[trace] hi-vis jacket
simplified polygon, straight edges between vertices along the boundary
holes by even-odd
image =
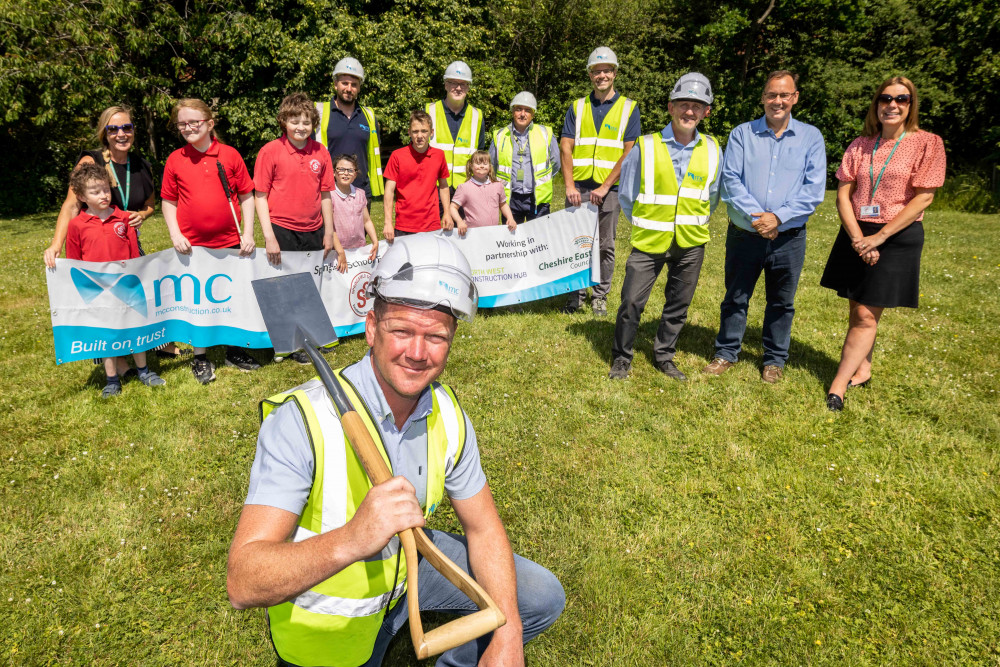
[[[406,590],[407,564],[396,536],[381,553],[365,561],[356,562],[292,600],[267,609],[274,647],[283,660],[302,666],[357,667],[369,659],[384,616]],[[278,406],[292,401],[301,413],[315,457],[313,485],[291,540],[300,541],[345,525],[353,516],[372,485],[342,429],[336,409],[320,379],[314,379],[290,391],[273,396],[261,403],[262,421]],[[445,478],[459,461],[465,444],[466,426],[464,414],[451,388],[435,382],[431,385],[433,407],[427,423],[427,480],[425,518],[429,517],[443,498]],[[376,424],[357,391],[340,369],[335,374],[371,434],[384,460],[391,466]]]
[[[573,181],[592,180],[601,185],[608,176],[624,153],[624,134],[631,114],[635,108],[635,102],[621,95],[608,112],[599,131],[594,125],[592,107],[589,95],[574,102],[575,121],[575,134],[573,152]]]
[[[466,110],[457,135],[453,138],[448,124],[443,100],[425,105],[426,112],[431,116],[433,123],[433,134],[429,146],[443,150],[449,172],[448,185],[455,188],[467,180],[466,163],[471,156],[478,148],[478,141],[482,128],[483,119],[481,111],[470,104],[466,106]]]
[[[554,166],[549,159],[549,149],[553,131],[549,127],[533,123],[528,128],[528,141],[533,173],[534,201],[536,206],[551,202],[553,193],[552,179]],[[506,195],[510,199],[511,191],[514,144],[511,126],[508,125],[495,132],[493,139],[497,154],[498,168],[497,177],[504,182]]]
[[[367,146],[368,177],[373,196],[379,196],[384,194],[384,186],[380,153],[380,147],[374,111],[371,107],[359,106],[365,118],[368,128],[369,136]],[[320,115],[319,126],[314,134],[314,138],[329,149],[327,134],[331,108],[330,102],[316,102],[315,106]]]
[[[661,133],[641,136],[636,146],[640,152],[640,185],[632,211],[632,247],[647,253],[666,253],[675,235],[679,247],[701,246],[709,240],[708,222],[711,212],[710,187],[720,174],[718,141],[711,135],[700,133],[684,178],[679,185],[669,152]]]

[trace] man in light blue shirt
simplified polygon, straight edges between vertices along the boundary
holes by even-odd
[[[760,275],[764,272],[766,300],[762,331],[764,353],[761,377],[765,382],[774,383],[781,379],[789,348],[794,310],[794,298],[805,257],[806,221],[824,199],[826,179],[826,157],[823,137],[817,128],[792,118],[791,109],[798,100],[797,76],[785,69],[769,74],[762,94],[765,116],[741,125],[731,131],[722,170],[722,199],[727,204],[730,221],[726,244],[725,275],[726,294],[721,305],[720,331],[715,342],[714,360],[703,369],[706,374],[721,375],[737,362],[746,326],[748,304]]]
[[[698,72],[690,72],[680,77],[672,92],[667,107],[672,120],[659,134],[640,137],[635,149],[623,159],[619,188],[619,204],[632,225],[632,251],[628,259],[614,334],[610,379],[625,379],[629,373],[634,353],[633,345],[641,316],[660,271],[667,267],[665,301],[653,347],[653,362],[656,369],[675,380],[687,380],[674,363],[676,345],[698,282],[708,236],[707,223],[720,199],[719,172],[723,157],[718,141],[696,129],[709,114],[714,97],[708,79]]]

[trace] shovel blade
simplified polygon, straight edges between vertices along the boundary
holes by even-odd
[[[337,343],[338,339],[313,278],[309,273],[297,273],[252,281],[252,286],[272,344],[276,354],[285,355],[304,348],[307,336],[313,346],[322,347]]]

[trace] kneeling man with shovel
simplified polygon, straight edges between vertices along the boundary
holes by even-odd
[[[523,665],[523,644],[553,624],[565,605],[564,591],[555,576],[543,567],[513,554],[480,463],[475,431],[451,389],[435,381],[444,369],[459,319],[472,320],[478,297],[467,260],[452,243],[439,237],[424,234],[398,238],[376,266],[368,290],[375,303],[366,318],[366,339],[371,349],[359,362],[333,372],[315,348],[336,339],[311,277],[302,273],[253,283],[274,347],[281,353],[304,347],[320,377],[262,402],[263,417],[246,500],[229,555],[227,586],[235,608],[266,607],[279,665],[355,667],[380,664],[388,644],[406,622],[419,658],[443,652],[436,665]],[[420,529],[447,492],[465,535]],[[424,634],[420,610],[458,614],[463,617]]]

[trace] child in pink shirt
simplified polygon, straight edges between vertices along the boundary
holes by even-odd
[[[355,156],[343,154],[333,159],[336,187],[332,197],[334,226],[337,237],[345,249],[356,249],[364,246],[366,232],[371,241],[372,247],[369,259],[373,260],[377,257],[378,247],[378,239],[367,208],[367,200],[365,190],[357,188],[352,184],[358,171],[358,163]]]
[[[468,228],[497,225],[501,212],[509,230],[513,232],[517,228],[506,197],[504,185],[495,175],[488,151],[479,150],[472,154],[467,164],[467,171],[472,174],[470,179],[458,186],[451,202],[452,216],[457,222],[459,236],[465,236]]]

